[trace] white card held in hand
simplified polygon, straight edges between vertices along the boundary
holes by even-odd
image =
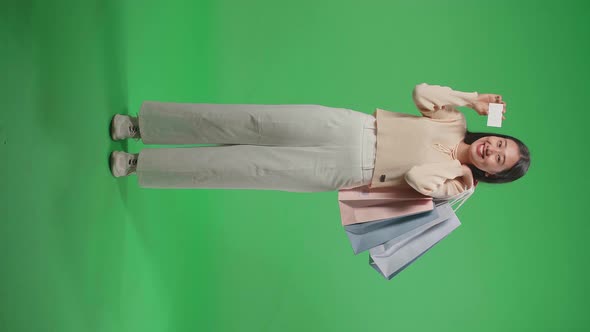
[[[497,127],[501,127],[502,121],[503,111],[504,105],[502,104],[493,103],[489,103],[489,109],[487,122],[487,126]]]

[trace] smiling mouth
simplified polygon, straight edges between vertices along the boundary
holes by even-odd
[[[485,143],[480,145],[480,149],[477,149],[480,151],[478,151],[481,158],[483,159],[484,157]]]

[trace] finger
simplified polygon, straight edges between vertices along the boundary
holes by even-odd
[[[503,122],[506,118],[504,115],[502,118]]]

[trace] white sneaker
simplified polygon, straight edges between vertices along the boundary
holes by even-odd
[[[140,138],[139,125],[138,118],[126,115],[116,114],[112,117],[110,132],[111,130],[111,138],[114,140],[122,140],[128,138]]]
[[[138,158],[138,154],[132,154],[120,151],[113,151],[110,156],[110,165],[111,171],[114,177],[120,177],[130,175],[136,171]]]

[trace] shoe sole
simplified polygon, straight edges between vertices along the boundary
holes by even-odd
[[[114,151],[110,153],[109,158],[109,168],[111,173],[113,177],[117,177],[116,176],[113,171],[114,167]]]
[[[117,115],[116,113],[112,118],[111,120],[110,127],[110,135],[112,140],[114,141],[118,141],[119,139],[116,138],[114,134],[114,122]]]
[[[110,160],[110,170],[112,175],[116,178],[121,177],[121,175],[116,174],[114,171],[115,155],[115,151],[112,151],[109,158]]]

